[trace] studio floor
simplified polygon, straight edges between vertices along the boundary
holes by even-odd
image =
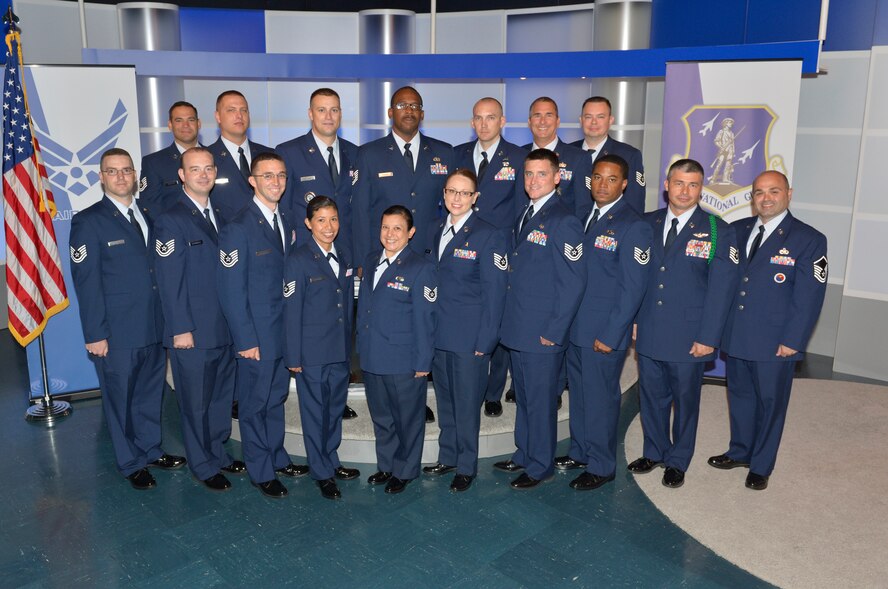
[[[497,458],[481,459],[476,483],[465,494],[451,494],[448,476],[415,480],[402,495],[391,496],[365,482],[375,465],[347,464],[362,469],[360,480],[341,482],[342,501],[325,501],[310,478],[284,481],[291,493],[283,500],[264,499],[245,477],[232,477],[233,489],[225,493],[210,493],[185,470],[155,473],[159,487],[147,492],[134,491],[116,471],[99,399],[74,402],[74,413],[51,428],[25,421],[27,377],[23,353],[4,330],[0,336],[0,437],[5,451],[0,455],[0,587],[348,587],[689,587],[771,587],[766,582],[715,553],[673,523],[626,472],[625,447],[620,442],[616,482],[594,492],[578,493],[567,486],[575,473],[561,474],[533,491],[517,492],[507,485],[512,477],[491,468]],[[183,453],[176,400],[169,391],[164,404],[164,448],[171,453]],[[621,441],[638,413],[637,389],[624,394],[620,430]],[[240,458],[239,443],[230,440],[230,453]]]

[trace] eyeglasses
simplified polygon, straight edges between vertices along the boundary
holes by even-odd
[[[285,181],[287,178],[287,174],[284,172],[282,172],[277,174],[271,173],[258,174],[254,174],[253,177],[260,178],[268,182],[274,180],[275,178],[280,181]]]
[[[476,193],[473,191],[461,191],[449,188],[444,188],[444,194],[451,197],[458,196],[462,198],[469,198]]]
[[[424,105],[416,103],[410,103],[400,102],[394,105],[395,110],[401,110],[422,111]]]
[[[134,168],[128,167],[120,169],[110,168],[103,170],[103,173],[111,177],[115,177],[119,173],[125,176],[133,175],[135,171]]]

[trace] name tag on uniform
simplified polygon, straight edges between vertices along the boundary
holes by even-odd
[[[325,279],[325,277],[323,276],[316,276],[314,277],[310,277],[309,279],[310,283],[314,283],[319,282]]]
[[[477,251],[472,250],[460,249],[454,249],[453,257],[470,260],[475,260],[477,257]]]
[[[709,258],[711,246],[712,245],[710,241],[693,240],[688,240],[686,247],[686,256],[702,258]]]
[[[188,244],[190,246],[194,246],[201,245],[203,242],[203,240],[198,240],[194,241],[189,241]]]
[[[379,172],[378,175],[379,178],[389,177],[393,177],[393,172]]]
[[[595,240],[594,247],[596,248],[603,249],[609,251],[616,251],[618,242],[612,237],[604,235],[599,235]]]
[[[215,181],[215,184],[227,184],[229,183],[229,179],[227,178],[223,178],[217,177]]]
[[[261,256],[266,255],[272,252],[272,250],[271,248],[267,248],[269,249],[261,250],[256,252],[256,256]]]
[[[125,240],[121,239],[119,240],[118,240],[107,242],[108,247],[112,247],[125,244]]]
[[[316,177],[312,175],[313,176],[306,176],[300,177],[300,182],[312,181],[316,179]]]

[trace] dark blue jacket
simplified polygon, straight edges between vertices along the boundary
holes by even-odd
[[[515,218],[528,202],[524,191],[523,170],[524,160],[528,151],[501,138],[495,154],[488,154],[489,163],[485,173],[478,185],[477,189],[480,193],[475,206],[475,213],[483,220],[500,229],[511,229]],[[477,173],[473,156],[477,140],[457,146],[454,150],[454,165],[459,169],[465,168]]]
[[[175,143],[156,152],[147,155],[142,158],[139,188],[139,198],[142,204],[148,207],[155,217],[165,211],[176,203],[182,191],[182,185],[178,175],[181,155]]]
[[[596,155],[596,159],[603,155],[613,154],[622,157],[628,164],[629,169],[627,178],[628,182],[623,197],[638,213],[643,215],[645,211],[645,184],[644,169],[641,152],[635,147],[608,137],[602,148],[601,153]],[[582,150],[585,138],[570,144]],[[591,158],[587,152],[587,157]]]
[[[220,138],[207,148],[212,152],[217,170],[217,176],[212,195],[214,205],[219,207],[226,219],[233,219],[253,198],[254,190],[240,171],[239,162],[233,159],[230,153]],[[272,151],[269,147],[249,141],[251,159],[264,152]]]
[[[558,155],[561,179],[558,188],[558,194],[572,214],[591,201],[591,178],[592,164],[590,156],[581,149],[564,142],[559,138],[554,152]],[[533,144],[524,145],[524,149],[532,149]],[[521,204],[522,208],[526,205],[526,201]]]

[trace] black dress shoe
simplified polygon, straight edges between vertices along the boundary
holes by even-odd
[[[516,401],[516,396],[514,388],[511,388],[506,391],[505,396],[504,398],[505,402],[511,403],[515,403]]]
[[[593,490],[598,488],[609,482],[614,480],[614,475],[604,477],[587,472],[581,474],[568,485],[573,489],[582,491],[587,490]]]
[[[524,467],[519,465],[510,459],[511,460],[507,460],[494,463],[494,468],[507,472],[516,472],[524,469]]]
[[[435,421],[435,417],[434,413],[430,407],[426,405],[425,419],[426,423],[434,423]]]
[[[562,396],[559,396],[556,403],[556,410],[559,411],[561,410],[563,403],[563,401]]]
[[[457,468],[454,466],[450,466],[444,465],[440,463],[437,463],[433,466],[422,467],[422,470],[425,474],[438,475],[446,474],[455,470]]]
[[[737,461],[729,457],[725,454],[713,456],[708,459],[708,464],[713,467],[727,470],[739,467],[749,467],[748,463]]]
[[[456,474],[450,485],[451,491],[458,492],[462,492],[467,490],[471,485],[474,477],[468,475]]]
[[[134,489],[141,490],[145,490],[153,488],[156,486],[156,481],[146,468],[143,468],[131,474],[126,477]]]
[[[295,478],[306,475],[309,471],[309,467],[306,465],[298,465],[291,463],[286,466],[282,468],[274,470],[276,474]]]
[[[221,470],[228,473],[238,475],[243,475],[246,471],[246,464],[242,461],[235,460],[227,466],[221,467]]]
[[[662,465],[662,462],[655,461],[645,457],[642,457],[635,460],[627,466],[627,469],[634,474],[645,474],[650,472],[655,468]]]
[[[348,420],[353,419],[357,417],[357,413],[353,409],[347,405],[345,405],[343,413],[343,419]]]
[[[767,476],[760,475],[750,472],[747,476],[745,483],[746,487],[753,490],[765,490],[768,486],[769,477]]]
[[[564,470],[564,471],[573,469],[584,468],[587,466],[585,463],[581,463],[573,459],[568,456],[561,456],[555,458],[554,463],[555,468],[559,470]]]
[[[218,473],[201,482],[209,489],[215,491],[226,491],[231,488],[231,484],[227,478],[220,473]]]
[[[358,469],[343,467],[345,466],[339,466],[334,471],[336,479],[343,480],[350,480],[356,478],[360,476],[360,472]]]
[[[341,498],[341,493],[334,479],[317,480],[317,484],[320,489],[322,496],[326,499],[334,500]]]
[[[160,468],[166,470],[174,470],[179,468],[186,464],[187,460],[183,457],[173,455],[163,454],[160,458],[148,464],[148,466]]]
[[[685,473],[677,468],[673,467],[666,467],[662,480],[663,485],[670,488],[680,488],[684,483]]]
[[[269,481],[261,483],[254,483],[254,486],[256,486],[264,496],[272,498],[282,498],[288,495],[288,491],[284,485],[277,479],[273,479]]]
[[[542,480],[533,478],[526,473],[522,473],[519,477],[510,482],[510,486],[515,489],[524,490],[533,488],[549,479]]]
[[[234,419],[238,419],[239,413],[238,402],[234,401],[232,404],[231,414],[231,418]]]
[[[486,401],[484,405],[484,412],[486,416],[492,417],[496,417],[501,415],[503,410],[502,407],[502,403],[498,401]]]
[[[387,483],[392,476],[391,472],[379,471],[369,476],[367,482],[372,485],[377,485]]]
[[[390,494],[397,494],[402,492],[410,481],[410,479],[400,479],[396,477],[392,476],[388,481],[385,488],[385,493]]]

